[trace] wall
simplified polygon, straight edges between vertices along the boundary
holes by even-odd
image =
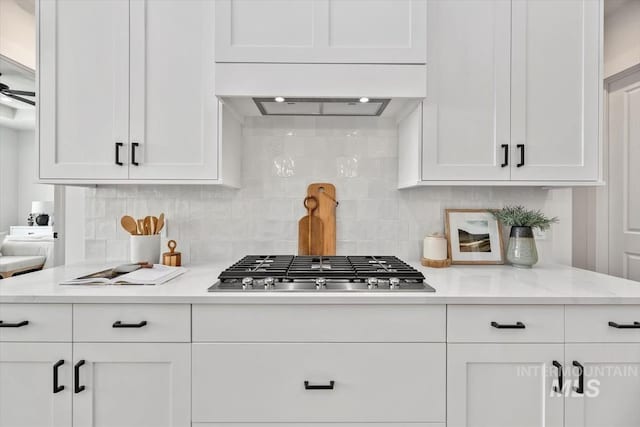
[[[12,129],[0,126],[0,232],[8,232],[11,225],[15,225],[17,220],[17,212],[16,208],[18,201],[18,132]]]
[[[539,245],[542,260],[571,263],[571,190],[549,190],[526,188],[420,188],[400,191],[396,190],[397,174],[397,135],[395,123],[387,119],[357,118],[252,118],[247,121],[244,131],[243,189],[235,190],[211,186],[105,186],[86,190],[85,251],[88,260],[119,260],[128,258],[128,236],[119,226],[120,217],[126,213],[137,217],[164,212],[168,219],[168,237],[177,240],[184,262],[232,261],[250,253],[295,253],[297,249],[297,222],[305,213],[302,202],[308,183],[328,180],[336,185],[339,203],[338,211],[338,254],[394,254],[415,262],[421,255],[421,241],[427,233],[443,230],[443,210],[449,207],[499,207],[505,204],[521,203],[561,217],[561,221]]]
[[[35,52],[36,48],[35,0],[0,0],[0,54],[8,57],[15,61],[35,70],[36,56]]]
[[[54,200],[54,187],[51,185],[36,184],[37,161],[35,139],[35,131],[20,131],[18,134],[18,150],[19,165],[18,176],[18,189],[19,187],[17,206],[17,217],[20,224],[26,225],[26,219],[31,211],[31,202],[39,200],[46,201],[50,201]]]
[[[605,78],[622,71],[632,66],[640,63],[640,0],[606,0],[605,7],[604,38],[604,56]]]

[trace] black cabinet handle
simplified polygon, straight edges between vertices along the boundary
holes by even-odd
[[[521,322],[519,322],[519,321],[514,324],[499,324],[498,322],[492,321],[491,326],[498,329],[525,329],[525,325]]]
[[[332,390],[334,389],[335,381],[331,380],[329,384],[319,385],[313,385],[308,382],[310,381],[304,381],[304,384],[305,390]]]
[[[517,144],[517,147],[520,151],[520,162],[516,165],[518,168],[524,166],[525,164],[525,145],[523,144]]]
[[[117,321],[113,323],[112,327],[115,328],[141,328],[147,325],[147,321],[142,321],[138,323],[122,323],[121,321]]]
[[[563,370],[562,366],[558,361],[554,360],[552,363],[555,368],[556,366],[558,373],[558,386],[553,386],[553,391],[557,393],[561,393],[563,389]]]
[[[502,144],[501,147],[503,149],[504,155],[504,159],[502,164],[501,165],[503,168],[509,165],[509,145],[507,144]]]
[[[124,163],[120,161],[120,149],[124,144],[121,142],[116,142],[115,145],[115,164],[121,166],[125,165],[124,164]]]
[[[574,388],[575,392],[579,394],[584,394],[584,367],[579,362],[575,361],[573,361],[573,366],[577,367],[579,368],[579,372],[578,387]]]
[[[608,325],[611,327],[619,329],[640,329],[640,322],[635,321],[631,324],[619,324],[615,322],[609,320]]]
[[[85,386],[84,385],[80,385],[80,367],[84,365],[85,364],[85,360],[79,360],[74,367],[74,393],[79,393],[85,390]]]
[[[0,320],[0,327],[12,328],[16,328],[25,326],[29,324],[29,322],[30,321],[26,320],[16,323],[6,323]]]
[[[55,394],[65,389],[64,385],[59,385],[59,377],[58,368],[64,364],[64,360],[58,360],[53,366],[53,393]]]
[[[136,160],[136,149],[140,144],[136,142],[133,142],[132,144],[131,163],[135,166],[139,166],[139,164]]]

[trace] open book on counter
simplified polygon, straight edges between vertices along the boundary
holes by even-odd
[[[159,264],[154,264],[152,268],[140,268],[131,272],[123,272],[116,268],[108,269],[60,283],[62,285],[158,285],[166,282],[184,273],[188,270],[183,267],[171,267]]]

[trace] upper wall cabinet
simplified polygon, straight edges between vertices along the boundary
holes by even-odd
[[[89,2],[62,0],[41,0],[39,4],[39,49],[40,67],[39,138],[40,158],[39,177],[42,182],[79,183],[165,183],[198,182],[239,186],[241,125],[216,98],[214,88],[214,2],[191,0],[152,1],[148,0],[97,0]]]
[[[321,63],[409,63],[417,64],[426,62],[426,27],[427,11],[427,0],[216,0],[216,62]]]
[[[601,179],[600,137],[602,0],[455,0],[428,0],[428,61],[427,96],[422,106],[400,124],[399,186],[432,185],[592,185]],[[410,132],[407,127],[418,119],[422,126],[422,133]]]

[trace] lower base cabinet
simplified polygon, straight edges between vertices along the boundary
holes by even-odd
[[[71,385],[72,373],[71,363],[72,343],[28,343],[0,342],[0,426],[13,427],[72,427],[72,389]]]
[[[251,426],[262,421],[274,425],[300,426],[312,423],[332,423],[334,427],[358,422],[362,427],[374,422],[376,426],[404,426],[406,422],[416,426],[430,426],[445,422],[446,367],[446,345],[442,343],[193,343],[193,350],[193,400],[193,422],[222,426]]]
[[[566,366],[571,368],[570,375],[573,392],[566,397],[565,427],[629,427],[640,426],[640,356],[640,344],[620,343],[607,343],[605,344],[567,344],[565,349]],[[580,375],[582,371],[583,393],[576,392],[576,388],[580,386]],[[574,365],[575,361],[580,366]]]
[[[558,368],[552,364],[554,360],[561,364],[564,359],[564,344],[448,344],[447,386],[448,403],[447,414],[447,427],[562,427],[564,422],[564,397],[552,389],[558,377]]]
[[[157,343],[75,343],[73,347],[74,361],[74,370],[73,425],[85,427],[99,426],[112,427],[157,427],[161,426],[186,427],[191,425],[190,405],[191,351],[191,344]]]

